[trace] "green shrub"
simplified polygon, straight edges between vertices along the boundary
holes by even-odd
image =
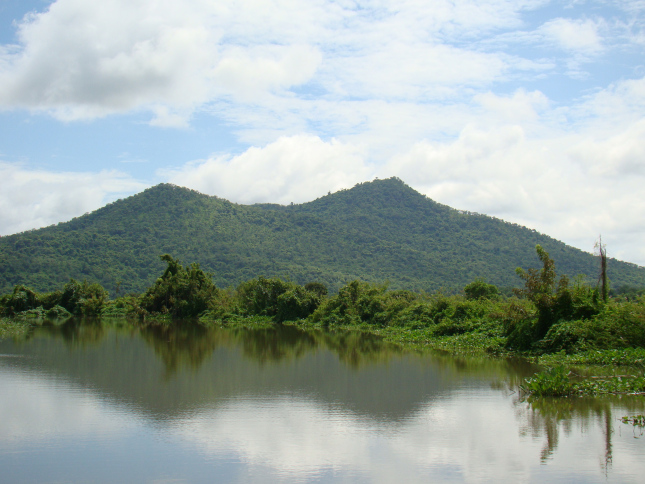
[[[313,292],[311,292],[300,286],[295,285],[277,297],[277,312],[274,319],[278,322],[291,321],[306,318],[315,311],[320,303],[320,296]]]
[[[566,396],[571,394],[575,388],[569,378],[568,374],[563,366],[558,366],[536,374],[531,378],[526,379],[520,388],[525,392],[535,396]]]
[[[304,289],[308,291],[317,295],[321,299],[328,295],[328,290],[326,286],[322,283],[318,282],[310,282],[304,285]]]
[[[208,308],[209,301],[217,294],[218,290],[212,281],[211,276],[200,269],[199,265],[194,263],[184,268],[179,261],[164,253],[161,257],[168,265],[163,275],[156,280],[155,284],[146,291],[140,300],[140,307],[149,313],[166,314],[176,317],[193,317],[197,316]]]
[[[497,286],[490,284],[486,283],[483,279],[479,278],[464,287],[464,291],[466,298],[470,300],[489,299],[494,299],[498,297],[499,293]]]
[[[645,305],[638,302],[611,302],[606,305],[601,312],[590,319],[580,319],[572,321],[560,321],[552,327],[544,338],[538,345],[541,350],[552,352],[564,350],[568,352],[576,352],[591,349],[598,349],[641,348],[645,347]]]
[[[450,336],[459,334],[463,334],[468,332],[472,332],[475,326],[469,321],[462,321],[454,320],[447,318],[440,323],[436,325],[433,329],[433,334],[437,336]]]
[[[17,313],[35,309],[43,305],[42,304],[39,295],[29,288],[22,285],[16,285],[12,293],[4,296],[0,301],[0,307],[3,315],[13,315]]]
[[[290,289],[294,285],[278,278],[269,278],[260,277],[242,283],[237,289],[237,297],[241,310],[245,313],[254,315],[275,317],[278,313],[278,298]]]
[[[434,319],[435,314],[432,308],[427,301],[415,301],[400,310],[393,319],[391,325],[404,326],[410,329],[418,329],[430,326],[435,324]]]
[[[394,291],[388,291],[386,285],[377,285],[355,280],[349,283],[340,289],[337,295],[325,300],[312,316],[313,322],[321,322],[325,324],[339,324],[348,325],[363,324],[384,326],[389,325],[404,325],[408,320],[402,314],[409,310],[410,306],[420,299],[419,295],[409,291],[400,290]]]
[[[69,312],[73,314],[84,315],[99,315],[108,298],[108,293],[99,283],[90,283],[85,280],[81,283],[71,279],[64,287],[61,295],[59,304]]]
[[[71,317],[71,313],[61,306],[57,305],[45,311],[45,315],[49,318],[56,319],[65,319]]]
[[[305,318],[312,314],[320,304],[326,290],[324,286],[314,283],[308,285],[311,290],[294,283],[276,278],[268,278],[259,277],[243,283],[236,290],[236,297],[240,311],[245,314],[260,316],[270,316],[277,322],[291,321]],[[211,310],[216,310],[215,305]]]

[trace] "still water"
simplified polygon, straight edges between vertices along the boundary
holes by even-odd
[[[536,371],[529,363],[518,361],[455,358],[444,355],[406,353],[373,337],[351,333],[304,332],[291,327],[264,329],[139,328],[122,321],[105,323],[71,321],[63,325],[44,324],[22,341],[0,340],[0,482],[169,483],[194,482],[546,482],[641,482],[645,473],[645,436],[641,430],[618,420],[625,415],[645,414],[644,397],[523,401],[516,389],[522,378]]]

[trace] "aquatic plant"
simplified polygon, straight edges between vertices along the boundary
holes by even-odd
[[[542,397],[545,396],[567,396],[574,392],[574,387],[570,381],[568,373],[563,366],[558,366],[536,374],[533,377],[526,379],[520,387],[522,391],[531,395]]]
[[[634,416],[624,416],[620,419],[622,423],[626,424],[630,424],[636,427],[640,427],[641,428],[645,427],[645,415],[636,415]]]
[[[535,374],[532,378],[526,378],[520,388],[523,392],[532,396],[541,397],[549,396],[560,397],[574,395],[582,396],[586,395],[591,396],[603,394],[645,394],[645,377],[640,376],[628,375],[605,377],[593,377],[579,381],[573,381],[564,366],[560,365]]]

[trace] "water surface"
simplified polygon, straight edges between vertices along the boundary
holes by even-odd
[[[446,355],[406,353],[373,337],[352,333],[304,332],[292,327],[265,329],[141,328],[121,320],[108,323],[70,321],[62,325],[46,324],[21,341],[0,340],[0,464],[3,482],[384,482],[511,482],[640,482],[645,470],[645,438],[640,430],[620,422],[619,417],[645,413],[643,397],[588,399],[546,399],[528,403],[516,392],[518,383],[537,369],[524,361],[455,358]]]

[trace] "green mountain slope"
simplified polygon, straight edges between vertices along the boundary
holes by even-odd
[[[0,293],[7,293],[16,283],[26,284],[41,292],[60,288],[70,277],[99,282],[113,293],[142,292],[164,270],[159,255],[167,252],[186,263],[197,262],[214,276],[215,283],[221,287],[233,285],[260,275],[288,277],[301,284],[312,281],[323,281],[333,290],[355,278],[376,282],[389,281],[392,287],[432,291],[442,287],[446,289],[460,288],[478,276],[500,286],[516,286],[520,282],[514,271],[516,267],[536,267],[539,262],[535,254],[535,244],[541,244],[555,260],[558,272],[571,275],[586,274],[595,280],[599,262],[591,255],[529,229],[479,214],[463,213],[430,200],[395,178],[364,183],[305,204],[286,206],[267,204],[241,205],[172,185],[162,184],[68,222],[37,230],[0,238]],[[609,263],[609,275],[614,286],[627,285],[645,286],[645,268],[611,259]]]

